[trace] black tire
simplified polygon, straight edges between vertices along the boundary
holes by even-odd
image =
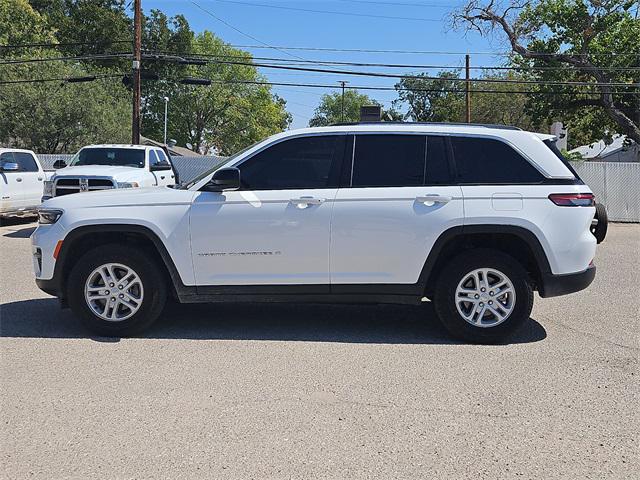
[[[437,315],[444,326],[453,336],[474,343],[493,343],[502,342],[520,328],[529,318],[533,305],[533,292],[529,276],[518,261],[502,252],[490,249],[472,249],[464,252],[452,259],[444,268],[438,279],[434,297],[434,304]],[[511,282],[515,291],[515,302],[511,312],[502,323],[498,323],[494,326],[480,327],[467,322],[457,310],[455,297],[458,285],[469,273],[481,268],[488,268],[497,270],[507,277]]]
[[[596,239],[598,244],[602,243],[606,237],[608,226],[608,217],[605,206],[600,203],[596,203],[596,213],[590,229],[592,233]]]
[[[133,335],[142,331],[151,325],[161,314],[166,303],[167,293],[166,276],[160,266],[142,250],[136,248],[113,244],[109,244],[92,249],[83,255],[72,268],[67,284],[67,295],[69,306],[87,328],[100,335],[120,337]],[[132,269],[139,277],[144,289],[144,294],[138,311],[128,318],[118,321],[112,321],[104,320],[92,311],[87,302],[84,291],[86,282],[93,271],[99,267],[109,263],[122,264]]]

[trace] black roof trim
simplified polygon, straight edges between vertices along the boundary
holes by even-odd
[[[389,124],[394,125],[431,125],[454,126],[462,126],[481,127],[508,130],[512,130],[523,131],[519,127],[495,124],[472,123],[454,122],[412,122],[390,121],[381,121],[375,122],[348,122],[331,124],[330,126],[346,126],[369,125]]]

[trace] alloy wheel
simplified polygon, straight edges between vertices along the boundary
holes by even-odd
[[[489,268],[480,268],[467,273],[458,284],[455,294],[455,302],[458,313],[471,325],[484,328],[496,326],[506,321],[515,308],[515,289],[510,279],[503,273],[498,270]]]
[[[107,263],[93,270],[85,282],[85,299],[92,312],[103,320],[114,322],[123,321],[133,316],[141,307],[144,296],[144,290],[142,282],[138,274],[131,268],[125,265],[116,263]]]

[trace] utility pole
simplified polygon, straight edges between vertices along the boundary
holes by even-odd
[[[344,117],[344,109],[345,105],[344,105],[345,85],[350,82],[346,81],[338,81],[341,85],[342,89],[341,102],[341,121],[343,124],[345,120]]]
[[[169,97],[165,96],[164,99],[165,104],[164,115],[164,134],[163,138],[164,140],[164,144],[167,145],[167,134],[168,114],[168,107]]]
[[[466,123],[471,123],[471,94],[470,90],[471,86],[470,77],[470,55],[466,53],[465,58],[465,64],[466,80],[465,85],[466,107]]]
[[[142,18],[141,5],[141,0],[134,0],[134,37],[132,70],[133,90],[132,123],[132,144],[140,144],[140,132],[141,122],[140,117],[141,95],[141,25]]]

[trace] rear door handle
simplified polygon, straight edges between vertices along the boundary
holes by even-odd
[[[302,209],[307,208],[312,205],[318,205],[323,203],[326,200],[322,198],[308,197],[301,197],[299,198],[290,199],[290,202],[294,204],[297,208]]]
[[[17,178],[16,179],[17,182],[22,182],[22,178],[19,177]]]
[[[432,206],[437,203],[446,204],[452,200],[452,196],[447,196],[436,194],[428,194],[423,196],[417,196],[416,199],[419,202],[423,203],[427,206]]]

